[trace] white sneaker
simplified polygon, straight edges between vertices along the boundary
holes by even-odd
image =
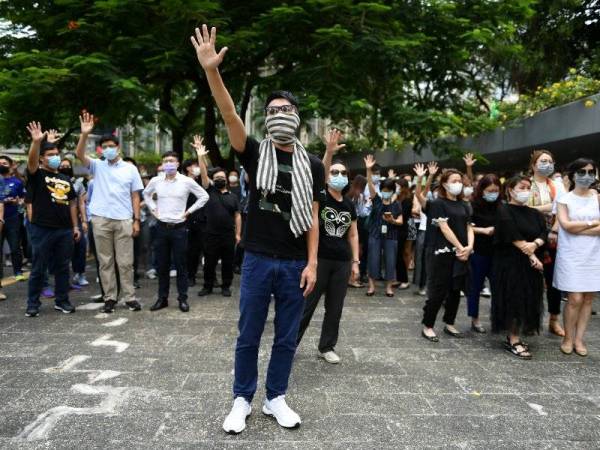
[[[170,278],[175,278],[177,275],[177,271],[175,270],[170,270],[170,273],[169,271]]]
[[[157,278],[157,273],[155,269],[151,269],[146,272],[146,276],[148,279],[152,279],[152,280]]]
[[[300,426],[301,420],[298,414],[288,407],[285,400],[285,395],[282,395],[270,400],[265,399],[262,410],[263,414],[274,417],[280,426],[287,428],[296,428]]]
[[[331,364],[338,364],[341,360],[339,356],[333,351],[329,351],[324,353],[319,353],[319,356],[325,360],[327,362]]]
[[[251,407],[247,400],[242,397],[236,397],[234,401],[232,409],[224,421],[223,426],[224,431],[229,434],[240,434],[246,427],[246,419],[251,413]]]
[[[482,290],[480,295],[484,297],[491,297],[491,292],[489,288],[488,287],[484,287],[484,289]]]

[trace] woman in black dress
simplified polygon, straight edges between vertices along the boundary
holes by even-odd
[[[454,337],[462,337],[462,335],[454,326],[460,300],[460,292],[466,290],[469,257],[473,250],[474,240],[474,234],[471,226],[467,204],[462,200],[463,192],[462,174],[458,171],[453,169],[448,169],[441,176],[438,198],[426,203],[426,212],[428,221],[426,241],[427,299],[424,309],[422,336],[433,342],[437,342],[438,338],[433,329],[438,312],[444,303],[445,313],[443,319],[446,324],[443,332]]]
[[[492,331],[497,332],[508,331],[508,335],[505,344],[506,350],[521,359],[531,359],[531,354],[527,345],[520,340],[521,333],[539,332],[540,324],[543,308],[543,295],[544,289],[543,266],[541,259],[547,235],[545,219],[540,212],[527,206],[531,188],[531,182],[527,177],[518,176],[509,180],[505,186],[505,194],[509,204],[502,204],[498,209],[495,230],[492,293]]]

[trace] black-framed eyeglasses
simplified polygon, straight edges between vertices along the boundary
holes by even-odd
[[[576,171],[576,174],[579,176],[583,176],[590,175],[595,177],[596,175],[596,170],[594,169],[587,170],[585,169],[580,169]]]
[[[289,114],[297,112],[297,108],[293,105],[282,105],[280,106],[269,106],[265,108],[265,111],[268,116],[273,115],[275,115],[281,112],[287,114]]]
[[[347,176],[347,172],[348,171],[344,170],[331,169],[330,172],[331,175],[334,176],[342,175],[343,176]]]

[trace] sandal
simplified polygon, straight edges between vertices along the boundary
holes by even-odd
[[[575,345],[574,350],[575,354],[582,357],[586,357],[588,354],[587,348],[583,347],[578,349]]]
[[[528,360],[532,359],[532,355],[529,352],[528,348],[521,342],[517,342],[513,344],[507,343],[506,350],[518,358]]]
[[[369,297],[371,297],[375,295],[375,291],[369,292],[368,290],[365,295]]]
[[[386,292],[385,294],[386,296],[392,298],[390,297],[394,297],[394,293]]]

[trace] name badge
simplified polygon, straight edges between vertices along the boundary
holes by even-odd
[[[387,225],[385,224],[383,225],[382,225],[381,229],[381,233],[383,234],[387,234],[388,228],[387,230]]]

